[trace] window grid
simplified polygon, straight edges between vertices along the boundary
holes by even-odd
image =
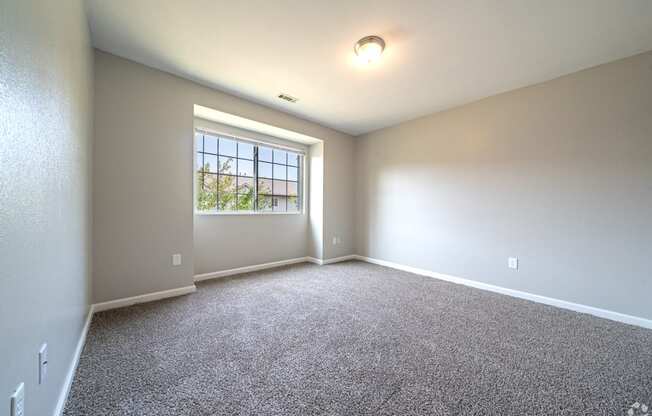
[[[271,181],[271,193],[258,191],[258,196],[266,199],[271,198],[272,203],[271,210],[274,211],[278,208],[281,201],[285,202],[285,209],[280,211],[288,211],[288,206],[297,207],[298,210],[297,204],[299,196],[299,180],[300,158],[297,156],[297,166],[290,165],[288,152],[280,151],[274,149],[272,153],[272,162],[260,161],[258,162],[271,165],[272,172],[270,177],[258,175],[259,179],[267,180]],[[296,170],[296,180],[289,179],[290,168]],[[282,168],[283,173],[282,177],[277,178],[276,171],[279,166]],[[290,184],[295,184],[296,188],[296,192],[292,195],[289,189]],[[295,204],[289,205],[290,201],[294,201]]]
[[[230,138],[197,133],[197,163],[201,162],[201,166],[196,171],[199,189],[195,196],[195,203],[197,207],[199,192],[205,192],[208,186],[206,181],[215,177],[217,182],[214,186],[214,190],[208,189],[208,193],[215,192],[215,204],[210,206],[206,209],[198,209],[198,211],[215,211],[219,212],[240,211],[266,211],[301,212],[301,192],[300,181],[302,156],[296,153],[267,146],[249,145]],[[249,179],[249,183],[253,188],[252,200],[245,208],[241,209],[240,200],[249,196],[243,192],[244,178]],[[253,172],[245,172],[253,175],[240,175],[240,160],[253,163]],[[225,150],[221,149],[223,139],[235,144],[235,155],[227,155]],[[240,146],[252,146],[253,159],[241,156]],[[259,160],[259,151],[261,147],[272,153],[271,161]],[[271,168],[271,174],[267,176],[260,176],[260,163],[268,163]],[[216,153],[206,151],[207,143],[207,136],[216,141]],[[231,173],[223,173],[222,157],[228,163],[235,163],[235,170],[229,169]],[[260,180],[271,182],[271,193],[269,188],[260,191]],[[207,155],[215,156],[217,166],[207,166]],[[219,186],[223,182],[219,178],[231,178],[225,187],[226,191]],[[232,194],[235,199],[222,201],[222,194]],[[296,180],[289,179],[290,169],[292,169]],[[269,201],[269,206],[266,202],[261,208],[261,196],[265,202]],[[289,185],[294,184],[295,190],[290,192]],[[283,209],[275,209],[280,207],[280,202],[284,202]],[[293,155],[291,163],[289,155]],[[288,194],[293,191],[293,195]]]

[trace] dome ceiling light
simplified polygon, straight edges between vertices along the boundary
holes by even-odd
[[[354,50],[357,56],[363,60],[368,63],[375,61],[379,59],[385,47],[385,41],[381,37],[372,35],[364,37],[357,42],[354,47]]]

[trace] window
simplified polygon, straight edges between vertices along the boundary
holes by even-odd
[[[195,156],[195,204],[197,212],[301,212],[301,169],[303,157],[299,153],[284,149],[237,140],[226,136],[196,131],[195,138],[196,151]]]

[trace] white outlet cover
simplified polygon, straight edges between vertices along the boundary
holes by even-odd
[[[39,353],[39,372],[38,383],[43,384],[46,380],[47,375],[48,359],[48,349],[47,342],[40,347]]]
[[[337,237],[333,237],[332,242],[333,245],[337,245],[337,241],[338,243]]]
[[[172,262],[173,266],[178,266],[182,264],[182,258],[181,254],[173,254],[172,257]]]
[[[518,269],[518,258],[516,257],[509,257],[508,260],[508,267],[512,269]]]
[[[14,393],[10,397],[11,402],[10,405],[10,416],[24,416],[24,383],[21,382]]]

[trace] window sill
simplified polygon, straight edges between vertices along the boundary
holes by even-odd
[[[297,212],[263,212],[245,211],[223,212],[209,212],[195,211],[194,215],[201,216],[249,216],[286,215],[302,215],[305,213],[301,211]]]

